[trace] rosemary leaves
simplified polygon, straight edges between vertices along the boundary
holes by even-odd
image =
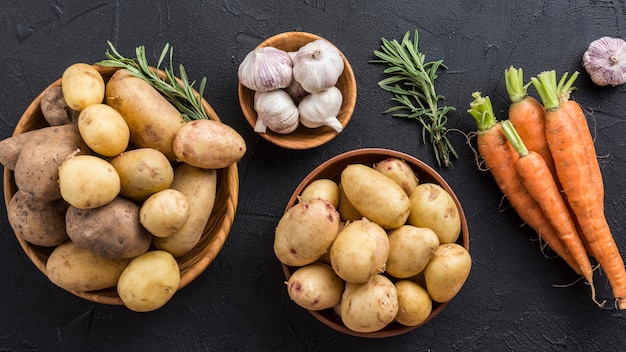
[[[445,98],[436,93],[434,84],[439,68],[446,68],[442,60],[429,62],[425,62],[425,55],[418,50],[418,32],[416,29],[413,39],[410,38],[410,32],[407,32],[400,42],[383,38],[380,50],[375,50],[374,55],[378,58],[369,62],[389,65],[383,72],[390,76],[378,82],[379,87],[394,94],[392,100],[398,104],[388,109],[383,113],[393,113],[393,117],[404,117],[418,120],[422,125],[422,139],[425,144],[427,138],[433,146],[436,160],[439,166],[450,166],[452,157],[457,158],[456,152],[446,135],[447,113],[456,109],[450,106],[439,106],[439,101]]]
[[[140,46],[136,48],[136,59],[127,58],[119,53],[110,41],[107,41],[109,48],[106,52],[107,59],[97,63],[99,65],[105,67],[116,67],[125,69],[132,75],[144,80],[154,87],[165,98],[180,111],[183,118],[187,121],[203,119],[210,119],[202,106],[202,98],[206,82],[206,77],[201,80],[197,95],[192,88],[195,82],[189,82],[188,78],[183,65],[179,65],[179,72],[180,76],[177,80],[173,67],[173,50],[168,43],[164,46],[154,70],[150,68],[146,55],[144,46]],[[169,66],[163,69],[167,78],[160,77],[158,73],[165,58],[169,53]]]

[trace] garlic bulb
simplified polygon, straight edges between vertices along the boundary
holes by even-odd
[[[304,90],[311,93],[316,93],[334,86],[344,69],[344,64],[343,59],[339,51],[334,45],[323,39],[319,39],[302,46],[297,52],[293,59],[293,76],[295,80],[299,82]]]
[[[256,132],[265,133],[265,126],[274,132],[281,134],[287,134],[292,132],[299,126],[299,115],[298,108],[290,97],[288,93],[281,89],[265,92],[255,92],[254,103],[254,107],[257,113],[257,122],[254,128]]]
[[[291,97],[296,105],[301,101],[303,97],[307,95],[308,94],[310,94],[302,88],[301,84],[294,79],[290,85],[286,88],[284,89]]]
[[[343,99],[341,91],[334,86],[330,88],[317,93],[312,93],[304,97],[298,106],[300,123],[306,127],[311,128],[315,128],[326,125],[329,126],[339,133],[343,128],[341,122],[337,119]]]
[[[626,83],[626,43],[622,38],[602,37],[590,43],[588,49],[583,56],[583,65],[594,83],[600,86],[604,86],[608,85],[615,86]]]
[[[246,55],[244,59],[240,64],[238,70],[238,79],[242,85],[252,90],[263,92],[288,87],[292,80],[292,60],[288,53],[274,47],[268,46],[266,47],[257,48]]]

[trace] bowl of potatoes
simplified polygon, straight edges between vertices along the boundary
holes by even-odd
[[[236,159],[222,165],[202,165],[180,160],[172,150],[175,139],[193,122],[183,123],[182,115],[145,81],[129,75],[122,69],[80,63],[67,67],[63,76],[51,84],[31,102],[16,125],[13,135],[0,142],[0,160],[4,166],[4,196],[9,222],[21,247],[36,267],[54,284],[79,297],[102,304],[123,305],[134,311],[150,311],[160,308],[178,291],[194,280],[216,257],[228,236],[236,211],[239,187]],[[241,145],[243,141],[238,134],[220,121],[217,112],[202,98],[202,107],[210,117],[207,121]],[[236,154],[238,159],[245,150],[245,145]],[[159,109],[164,113],[155,115],[151,109]],[[164,78],[165,72],[151,68]],[[163,120],[168,113],[172,122]],[[91,102],[85,97],[95,95]],[[192,140],[201,145],[204,141]]]
[[[469,235],[467,221],[460,203],[452,189],[436,171],[421,161],[407,154],[389,149],[366,148],[346,152],[332,158],[315,168],[298,186],[291,197],[275,230],[274,253],[282,264],[286,279],[286,290],[291,300],[330,328],[350,335],[362,337],[387,337],[406,333],[426,323],[442,311],[447,304],[461,289],[470,273],[472,262],[469,252]]]
[[[305,32],[284,32],[268,38],[260,43],[241,62],[238,72],[239,83],[238,88],[239,103],[243,113],[250,126],[264,139],[283,148],[299,150],[314,148],[331,140],[341,133],[351,119],[356,103],[357,87],[354,73],[346,57],[336,46],[324,38],[314,34]],[[271,72],[274,77],[266,77]]]

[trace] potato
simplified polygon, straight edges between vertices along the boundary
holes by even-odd
[[[201,168],[214,169],[225,168],[238,161],[242,158],[246,151],[246,146],[245,141],[241,135],[231,127],[221,122],[212,120],[194,120],[183,125],[176,133],[173,143],[173,150],[177,160],[187,163],[193,166]]]
[[[121,197],[117,198],[105,205],[94,209],[81,209],[71,206],[67,209],[66,220],[67,233],[71,240],[81,247],[89,250],[103,257],[113,259],[131,258],[144,253],[149,249],[153,237],[142,227],[139,221],[139,206],[131,201]]]
[[[417,176],[409,164],[404,160],[394,157],[389,157],[373,165],[375,169],[391,179],[399,185],[400,185],[407,195],[420,183]]]
[[[180,282],[180,270],[177,262],[171,254],[165,251],[159,250],[154,250],[141,255],[133,259],[122,273],[119,279],[117,287],[117,291],[122,301],[127,308],[137,312],[144,312],[153,311],[161,307],[168,302],[178,289]]]
[[[472,261],[469,252],[463,247],[455,243],[449,243],[440,245],[424,270],[424,277],[426,284],[426,288],[433,301],[440,302],[445,302],[449,301],[458,293],[468,277],[471,269]]]
[[[338,204],[337,209],[340,214],[341,219],[345,221],[350,221],[362,219],[363,215],[355,208],[346,196],[341,183],[338,183]]]
[[[119,155],[127,149],[129,143],[130,133],[128,126],[123,118],[116,110],[105,104],[93,104],[81,111],[77,122],[81,136],[85,142],[92,150],[101,155],[107,157],[113,157]]]
[[[59,167],[69,156],[87,154],[91,151],[81,138],[78,127],[74,125],[67,125],[47,127],[29,132],[29,136],[22,146],[19,157],[15,165],[14,176],[17,187],[32,198],[42,202],[48,202],[62,197],[59,187]]]
[[[315,311],[334,307],[340,303],[344,288],[344,281],[336,275],[331,267],[323,264],[309,264],[297,269],[286,282],[290,298],[298,305],[306,309]]]
[[[156,90],[151,85],[140,78],[134,77],[124,70],[117,70],[106,84],[106,103],[119,112],[126,121],[130,131],[130,138],[131,144],[138,148],[151,148],[159,150],[170,160],[175,160],[173,149],[173,141],[177,131],[185,124],[181,113]]]
[[[390,250],[386,265],[386,272],[396,278],[408,278],[416,275],[423,270],[439,245],[439,240],[436,234],[430,228],[421,228],[410,225],[404,225],[389,233]]]
[[[284,264],[294,266],[301,266],[312,263],[322,256],[328,249],[335,239],[339,230],[339,215],[333,206],[328,201],[320,199],[310,199],[296,204],[286,211],[279,221],[275,230],[274,247],[274,252],[277,258]]]
[[[154,194],[147,199],[141,206],[139,215],[141,224],[153,235],[159,237],[167,237],[179,231],[188,219],[190,212],[190,201],[182,192],[172,189],[165,189]]]
[[[166,237],[154,237],[153,242],[156,247],[167,251],[176,257],[182,256],[191,250],[200,240],[203,234],[204,229],[211,215],[215,203],[217,188],[217,172],[213,169],[207,169],[197,168],[182,162],[174,171],[174,180],[169,188],[179,191],[186,196],[190,202],[189,206],[190,212],[188,219],[182,227],[175,233]]]
[[[68,106],[63,96],[62,87],[60,86],[53,86],[43,92],[40,104],[43,117],[51,126],[55,126],[76,123],[79,115],[79,113]]]
[[[396,321],[401,324],[407,326],[416,326],[426,321],[432,312],[432,301],[426,289],[414,282],[409,280],[399,280],[395,285],[397,292],[399,309],[395,318]]]
[[[357,332],[372,332],[380,330],[393,321],[398,311],[398,302],[397,291],[393,283],[386,277],[377,273],[369,279],[366,283],[353,283],[347,282],[342,298],[340,307],[341,313],[341,319],[346,326],[350,329]]]
[[[389,240],[387,234],[384,229],[375,223],[364,218],[347,224],[336,237],[330,249],[330,256],[331,264],[337,275],[347,282],[360,283],[367,282],[371,276],[385,271],[385,266],[389,253]]]
[[[117,172],[109,162],[98,157],[90,155],[80,155],[71,157],[61,164],[59,168],[59,187],[63,199],[76,208],[85,209],[91,209],[103,206],[117,197],[120,192],[120,178]]]
[[[47,129],[35,129],[19,134],[11,136],[0,141],[0,162],[5,168],[10,170],[14,170],[20,154],[26,141],[33,135],[45,130]]]
[[[341,181],[343,189],[347,197],[353,205],[363,216],[376,223],[385,229],[391,229],[399,227],[405,223],[409,215],[410,209],[410,203],[407,195],[398,184],[386,176],[377,171],[371,167],[360,164],[353,164],[348,166],[341,172]]]
[[[7,208],[7,214],[8,220],[16,235],[33,244],[46,247],[56,246],[68,239],[65,224],[65,216],[68,205],[62,198],[49,202],[40,202],[32,199],[19,190],[12,197]]]
[[[127,259],[107,259],[78,246],[73,241],[66,241],[55,248],[51,253],[46,263],[46,273],[51,282],[60,287],[71,292],[80,292],[98,290],[116,286],[119,278],[126,267],[127,263]]]
[[[337,208],[339,201],[339,192],[338,185],[333,181],[329,179],[317,179],[308,184],[303,190],[300,195],[301,200],[313,199],[318,198],[326,200],[330,203],[336,208]]]
[[[436,233],[439,238],[440,243],[452,243],[456,241],[460,233],[461,225],[461,220],[459,211],[451,195],[439,185],[432,183],[425,183],[416,187],[409,197],[410,201],[410,214],[407,222],[413,226],[430,228]]]
[[[129,199],[138,202],[143,202],[150,196],[155,193],[170,187],[174,177],[174,171],[171,163],[164,154],[155,149],[149,148],[141,148],[127,151],[109,160],[111,164],[120,176],[121,187],[120,194]]]
[[[62,90],[65,101],[70,108],[76,111],[81,111],[88,106],[93,104],[102,103],[104,99],[105,89],[105,83],[103,78],[99,72],[91,65],[84,63],[75,63],[66,68],[62,75],[61,82]]]

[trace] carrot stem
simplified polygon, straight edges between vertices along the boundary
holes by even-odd
[[[527,96],[527,89],[531,82],[524,84],[523,81],[523,71],[521,68],[517,69],[510,65],[510,68],[505,70],[505,83],[507,92],[512,103],[519,102]]]

